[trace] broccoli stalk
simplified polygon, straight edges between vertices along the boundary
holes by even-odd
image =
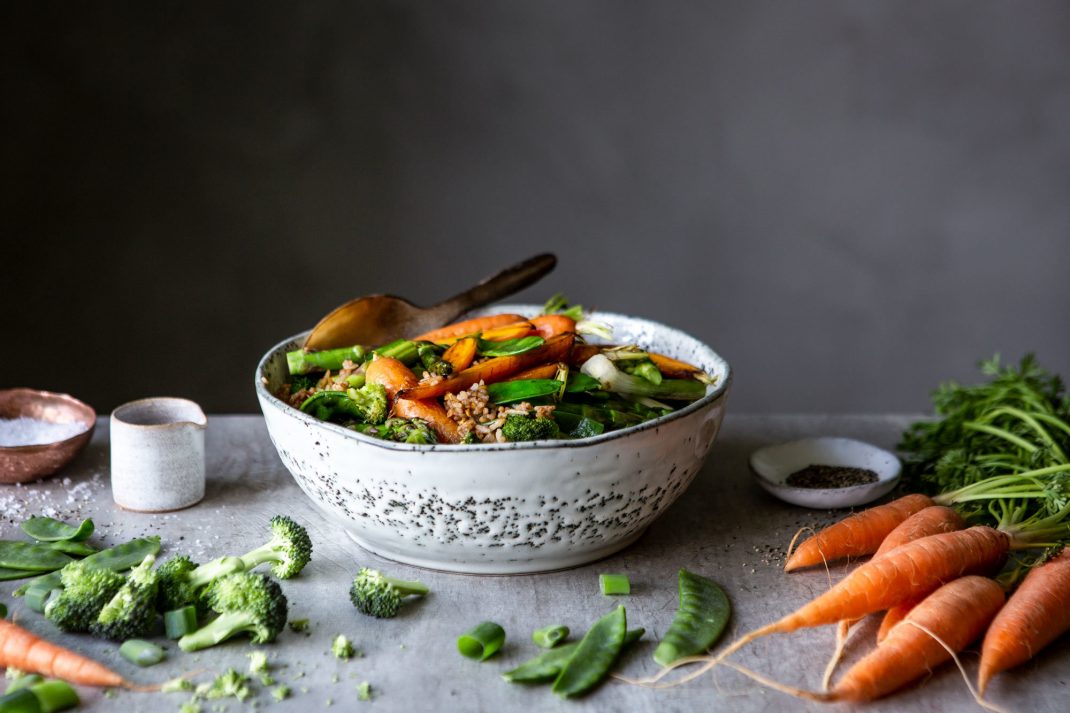
[[[311,540],[305,528],[286,516],[277,515],[270,520],[272,536],[267,543],[247,553],[240,558],[246,570],[250,570],[263,563],[272,563],[271,572],[280,579],[288,579],[297,575],[311,559],[312,549]]]
[[[417,581],[404,581],[385,576],[375,569],[361,568],[355,578],[350,590],[350,598],[355,607],[364,614],[380,618],[391,618],[397,615],[404,597],[412,595],[425,596],[429,591],[427,586]]]
[[[212,582],[228,574],[245,570],[245,564],[240,557],[222,557],[199,566],[194,563],[184,554],[172,558],[158,568],[159,590],[157,597],[158,607],[161,611],[169,611],[193,604],[200,610],[204,609],[201,593]]]
[[[286,624],[287,600],[278,584],[268,576],[258,573],[238,572],[226,576],[213,583],[208,590],[209,606],[220,615],[207,625],[179,639],[179,647],[184,651],[195,651],[213,646],[241,633],[249,634],[253,643],[267,643],[273,641]]]
[[[658,385],[641,377],[628,374],[616,367],[611,359],[601,354],[596,354],[588,359],[581,367],[581,372],[598,380],[604,390],[634,397],[647,397],[655,399],[695,401],[706,394],[706,385],[695,379],[664,379]]]
[[[441,355],[443,350],[436,345],[430,342],[416,342],[417,351],[423,370],[431,374],[441,376],[447,376],[451,374],[453,370],[453,365],[449,362],[442,359]]]
[[[152,628],[158,615],[155,606],[158,590],[158,575],[153,569],[155,562],[155,555],[147,555],[141,564],[132,569],[126,581],[113,597],[100,611],[90,630],[95,634],[113,640],[120,641],[146,635]]]

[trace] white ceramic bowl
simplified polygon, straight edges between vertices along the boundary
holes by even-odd
[[[667,416],[640,425],[586,439],[494,444],[420,446],[382,441],[306,415],[272,395],[287,379],[285,353],[301,345],[304,333],[277,344],[262,358],[256,373],[256,390],[271,438],[284,464],[314,503],[361,546],[387,558],[422,567],[468,573],[506,574],[547,571],[575,566],[605,557],[630,544],[684,492],[702,466],[722,422],[731,375],[728,364],[709,347],[681,332],[650,321],[608,313],[594,313],[591,318],[612,325],[617,343],[634,343],[700,366],[718,379],[703,398]],[[529,305],[500,305],[492,310],[534,315],[539,308]]]
[[[833,437],[802,439],[760,448],[752,453],[750,459],[751,470],[758,484],[769,493],[789,503],[814,508],[844,508],[865,504],[886,494],[894,488],[900,478],[901,463],[894,454],[867,443],[853,439]],[[789,486],[784,483],[789,475],[810,465],[845,466],[868,469],[876,473],[879,479],[875,482],[839,488],[810,488]]]

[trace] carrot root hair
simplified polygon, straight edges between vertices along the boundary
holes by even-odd
[[[822,680],[822,691],[828,691],[832,676],[843,656],[845,648],[851,632],[851,622],[847,620],[841,620],[837,626],[836,641],[832,656],[828,662],[825,669]]]
[[[905,619],[899,625],[911,625],[922,631],[933,639],[948,652],[960,673],[968,690],[978,705],[994,713],[1010,713],[1010,711],[988,701],[974,688],[967,673],[956,652],[938,635],[927,627],[913,620]]]
[[[787,549],[785,560],[785,567],[787,561],[790,560],[799,538],[804,532],[808,531],[813,534],[816,534],[816,530],[810,526],[805,526],[800,528],[799,528],[791,540]]]

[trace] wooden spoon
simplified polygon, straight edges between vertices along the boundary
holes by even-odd
[[[552,254],[540,254],[503,270],[461,293],[431,307],[419,307],[400,297],[380,294],[354,299],[334,309],[314,327],[304,344],[304,349],[319,350],[356,345],[380,345],[402,338],[422,333],[446,324],[468,311],[491,303],[529,286],[551,271],[556,266],[556,257]]]

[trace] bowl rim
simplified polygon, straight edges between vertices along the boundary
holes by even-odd
[[[681,330],[644,318],[603,311],[591,311],[591,318],[607,317],[643,322],[671,335],[684,337],[698,344],[712,355],[723,375],[703,397],[669,414],[629,427],[594,436],[577,439],[554,439],[518,442],[462,444],[408,444],[378,439],[326,421],[322,421],[293,407],[270,392],[264,383],[264,371],[268,361],[276,351],[308,334],[308,330],[292,335],[269,348],[259,360],[254,376],[254,386],[263,411],[269,405],[274,405],[284,414],[311,426],[323,428],[367,445],[393,451],[459,453],[537,449],[585,448],[624,438],[688,416],[703,409],[724,397],[733,379],[734,373],[728,361],[704,342]],[[494,304],[493,309],[510,311],[539,310],[542,306],[530,304]],[[471,314],[479,314],[481,310],[476,310]]]
[[[96,428],[97,415],[95,410],[86,403],[67,393],[55,392],[27,387],[14,387],[10,388],[0,389],[0,394],[12,392],[29,392],[56,401],[67,402],[77,410],[85,413],[91,420],[84,430],[65,439],[44,443],[30,444],[18,446],[6,446],[0,445],[0,452],[8,454],[28,453],[45,449],[56,448],[61,445],[72,444],[79,439],[83,439],[92,434]]]

